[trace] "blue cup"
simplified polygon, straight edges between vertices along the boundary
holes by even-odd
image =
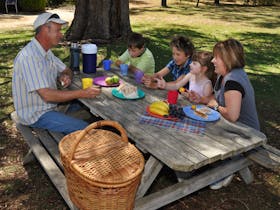
[[[103,60],[103,69],[107,71],[111,69],[111,67],[112,61],[110,60]]]
[[[128,64],[120,64],[120,72],[122,76],[127,76],[128,72]]]

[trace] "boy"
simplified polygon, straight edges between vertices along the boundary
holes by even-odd
[[[190,39],[186,37],[182,36],[176,36],[171,40],[170,45],[172,51],[172,55],[173,59],[162,69],[151,76],[147,75],[145,75],[142,79],[146,87],[157,89],[157,85],[154,78],[158,78],[160,79],[165,76],[171,72],[174,81],[177,80],[181,80],[184,76],[185,75],[189,73],[190,71],[191,58],[194,51],[194,46]],[[186,86],[187,90],[188,88],[188,82]]]
[[[140,70],[144,72],[145,74],[149,75],[153,75],[154,73],[155,67],[155,63],[154,58],[152,53],[149,49],[145,47],[145,40],[141,34],[137,33],[132,33],[129,38],[128,41],[128,48],[118,59],[115,63],[118,66],[123,63],[125,63],[129,65],[129,70],[133,73],[137,72],[136,71],[136,70]]]

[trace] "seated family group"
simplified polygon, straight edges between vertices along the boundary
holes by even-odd
[[[172,58],[168,64],[159,71],[155,71],[155,61],[152,52],[146,47],[144,37],[137,33],[132,33],[128,40],[128,49],[114,62],[118,66],[123,63],[127,63],[131,72],[139,70],[145,72],[141,82],[148,88],[158,89],[177,90],[181,87],[185,87],[187,91],[181,94],[191,102],[205,104],[217,111],[226,119],[232,122],[240,122],[259,130],[259,124],[255,102],[254,90],[244,69],[245,63],[243,44],[232,38],[216,43],[212,52],[204,51],[196,51],[193,43],[189,38],[182,36],[174,36],[170,43]],[[50,50],[57,45],[62,38],[61,27],[67,23],[56,14],[48,13],[41,13],[34,22],[35,37],[20,51],[14,61],[14,66],[12,86],[14,106],[20,123],[30,126],[68,134],[74,131],[83,129],[89,124],[85,121],[71,117],[67,114],[77,109],[77,104],[72,103],[66,112],[60,112],[57,108],[59,103],[71,101],[80,98],[94,98],[101,93],[101,89],[95,86],[86,89],[70,90],[57,88],[57,80],[61,82],[65,88],[71,84],[73,75],[71,70]],[[164,78],[170,72],[174,80],[166,82]]]

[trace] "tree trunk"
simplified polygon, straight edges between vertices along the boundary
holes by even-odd
[[[107,43],[113,40],[127,38],[131,31],[129,16],[129,0],[77,0],[74,18],[70,27],[66,33],[66,39],[69,41],[92,40],[96,43]]]
[[[167,0],[162,0],[161,3],[162,8],[163,7],[167,7]]]
[[[214,3],[217,7],[219,4],[219,0],[214,0]]]

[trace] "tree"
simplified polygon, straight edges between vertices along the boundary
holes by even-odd
[[[107,43],[113,40],[118,39],[122,39],[127,38],[131,31],[129,16],[129,0],[77,0],[74,18],[70,27],[66,33],[66,40],[71,41],[88,40],[88,39],[92,40],[96,43]]]
[[[162,8],[163,7],[167,7],[167,0],[162,0],[161,3]]]

